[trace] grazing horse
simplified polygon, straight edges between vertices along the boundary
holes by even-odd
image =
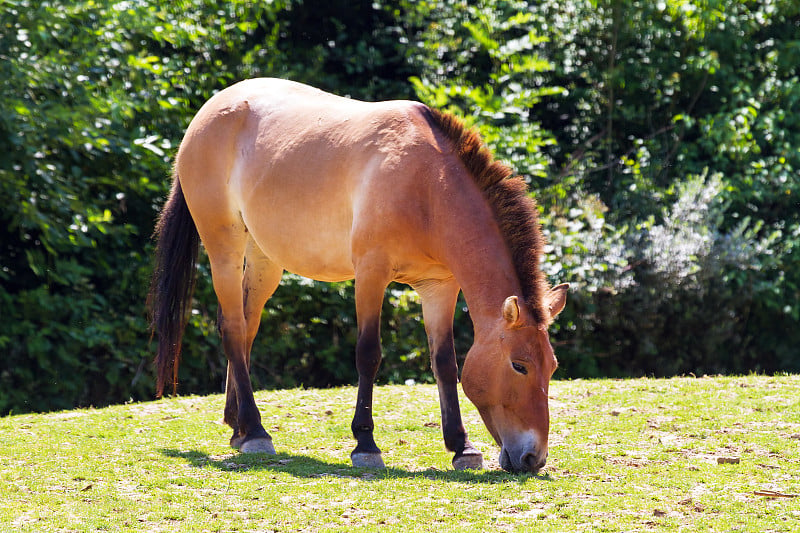
[[[523,181],[493,159],[477,133],[452,116],[411,101],[363,102],[336,96],[288,80],[253,79],[238,83],[214,95],[194,117],[177,152],[171,193],[157,224],[156,266],[150,296],[154,328],[158,333],[158,396],[170,380],[175,388],[181,343],[190,303],[200,240],[207,251],[219,307],[219,327],[228,364],[224,421],[234,429],[230,444],[243,452],[275,452],[255,403],[249,373],[250,353],[265,303],[278,286],[284,269],[322,282],[354,279],[358,334],[356,352],[358,391],[352,430],[357,444],[350,457],[354,466],[383,467],[382,455],[373,438],[373,383],[382,357],[379,334],[380,310],[386,287],[393,280],[411,285],[420,295],[433,370],[438,383],[444,443],[454,454],[454,469],[482,468],[483,456],[467,437],[457,399],[458,369],[451,326],[459,290],[463,290],[474,326],[474,342],[462,367],[462,386],[501,449],[500,466],[514,472],[537,472],[547,460],[549,426],[548,385],[557,363],[546,329],[565,305],[567,285],[550,288],[539,268],[543,244],[536,208]]]

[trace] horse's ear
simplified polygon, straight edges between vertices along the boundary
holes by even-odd
[[[569,284],[564,283],[551,288],[545,299],[551,318],[554,319],[565,307]]]
[[[520,319],[520,311],[518,303],[518,298],[515,296],[510,296],[503,302],[502,313],[503,317],[510,327],[517,325]]]

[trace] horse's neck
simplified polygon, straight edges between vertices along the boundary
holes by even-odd
[[[501,317],[502,303],[508,296],[521,295],[521,288],[508,247],[494,218],[493,212],[480,191],[475,186],[459,188],[459,192],[440,205],[440,220],[443,225],[437,233],[441,238],[442,259],[461,287],[468,305],[477,332],[485,326],[489,326]]]
[[[461,287],[472,317],[476,330],[480,330],[484,325],[489,326],[501,317],[502,304],[507,297],[521,294],[521,292],[514,268],[504,255],[509,255],[503,242],[501,247],[484,245],[471,247],[465,245],[460,254],[461,261],[453,262],[450,267]]]

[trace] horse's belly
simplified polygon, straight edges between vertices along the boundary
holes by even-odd
[[[340,281],[354,278],[352,239],[354,212],[354,198],[361,194],[362,178],[374,172],[375,163],[365,162],[359,157],[329,150],[326,145],[318,143],[301,144],[280,158],[272,158],[266,149],[233,171],[233,181],[242,216],[248,229],[261,249],[274,263],[291,272],[319,281]]]
[[[340,281],[354,278],[349,225],[345,228],[343,224],[330,220],[325,223],[315,223],[294,213],[293,215],[272,212],[269,216],[259,217],[261,223],[248,228],[256,244],[272,262],[290,272],[309,278],[321,281]]]
[[[343,257],[320,253],[316,250],[300,249],[296,248],[290,251],[276,249],[264,250],[268,257],[275,263],[281,266],[285,270],[309,278],[320,281],[342,281],[354,278],[352,262],[349,258],[345,259]]]

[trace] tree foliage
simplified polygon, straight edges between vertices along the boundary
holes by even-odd
[[[216,91],[237,80],[255,76],[285,76],[341,94],[366,99],[413,98],[454,111],[480,128],[488,145],[530,182],[539,202],[550,243],[544,266],[551,280],[572,282],[574,289],[553,333],[564,376],[621,375],[796,370],[800,368],[800,199],[800,8],[793,0],[731,1],[545,0],[541,2],[424,0],[224,2],[191,0],[176,3],[0,0],[0,99],[4,111],[0,118],[0,351],[0,411],[41,410],[152,397],[151,345],[143,300],[151,267],[151,227],[166,195],[171,158],[193,113]],[[252,364],[256,386],[329,385],[354,381],[355,322],[352,283],[323,284],[288,275],[266,309]],[[391,286],[383,308],[384,381],[432,380],[417,297],[402,286]],[[186,391],[220,390],[225,365],[215,330],[216,305],[206,262],[200,264],[201,276],[187,333],[181,379]],[[457,349],[463,356],[472,336],[467,308],[461,303],[456,318]]]
[[[548,28],[562,44],[541,50],[557,66],[550,81],[566,88],[568,92],[539,111],[542,123],[558,140],[549,147],[555,175],[601,208],[593,216],[608,227],[599,234],[607,242],[579,260],[584,265],[592,254],[609,269],[591,281],[601,290],[576,294],[574,349],[566,352],[605,373],[655,374],[797,370],[800,363],[793,331],[800,317],[797,236],[800,231],[800,142],[798,64],[800,49],[800,6],[795,2],[627,2],[611,0],[580,3],[545,2],[540,9],[539,28]],[[568,227],[573,217],[563,211],[553,215]],[[577,33],[558,35],[560,27],[577,28]],[[561,26],[566,18],[581,22]]]

